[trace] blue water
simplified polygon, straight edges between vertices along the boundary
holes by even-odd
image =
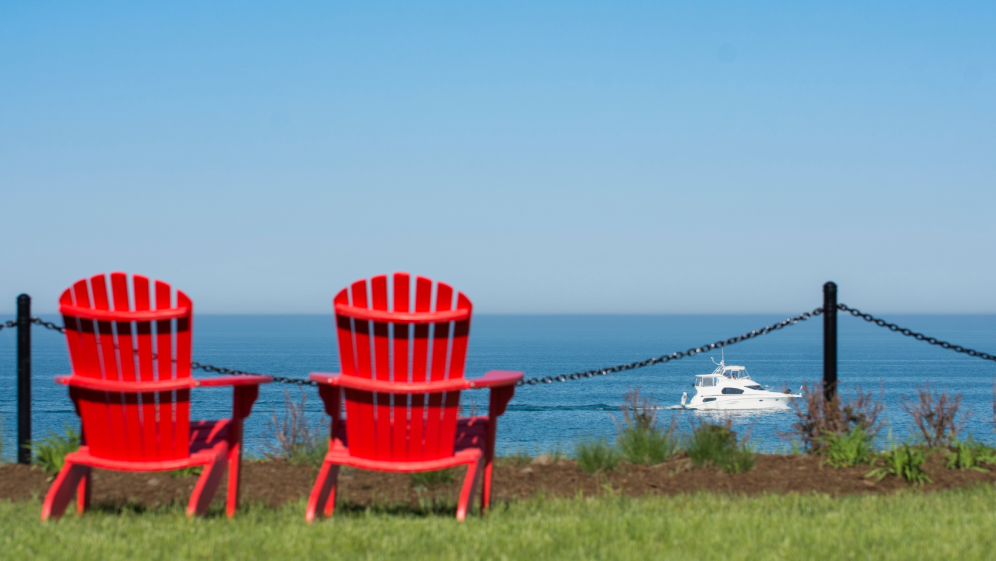
[[[780,321],[783,316],[480,316],[474,318],[468,355],[468,376],[476,377],[491,369],[522,370],[529,376],[541,376],[615,365],[695,347]],[[848,316],[839,316],[839,370],[842,392],[858,386],[882,393],[892,437],[900,441],[909,435],[909,418],[902,410],[901,397],[913,395],[917,386],[925,382],[964,395],[964,406],[973,412],[966,430],[980,440],[993,442],[993,393],[996,364],[927,345]],[[623,394],[632,386],[654,395],[663,407],[678,404],[683,390],[692,394],[692,376],[713,371],[712,356],[719,360],[719,351],[661,365],[577,381],[519,388],[499,426],[498,447],[504,452],[519,450],[533,453],[559,448],[567,451],[580,435],[613,435]],[[194,361],[274,375],[304,377],[311,371],[338,371],[332,316],[198,316],[194,328]],[[797,389],[802,383],[820,380],[822,373],[822,320],[818,318],[726,349],[726,363],[744,365],[760,384]],[[70,371],[64,337],[36,326],[33,331],[33,434],[37,438],[68,423],[79,426],[65,388],[52,383],[52,376]],[[992,353],[996,350],[996,316],[895,316],[888,319],[934,337]],[[12,459],[16,427],[15,330],[5,328],[0,334],[0,417],[3,423],[3,457]],[[264,387],[247,425],[247,448],[259,452],[258,438],[273,413],[282,411],[285,389],[297,400],[304,391],[314,423],[323,415],[316,389],[273,384]],[[791,411],[733,414],[735,430],[748,434],[761,450],[777,451],[790,445],[778,432],[787,432],[795,417]],[[195,390],[193,408],[195,418],[220,418],[230,414],[230,389]],[[487,392],[466,392],[463,406],[486,410]],[[674,414],[685,431],[700,413],[664,410],[664,419]]]

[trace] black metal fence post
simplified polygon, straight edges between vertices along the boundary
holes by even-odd
[[[31,460],[31,451],[27,448],[31,440],[31,333],[30,308],[31,298],[26,294],[22,294],[17,297],[17,391],[18,413],[17,440],[17,462],[23,464],[29,464]]]
[[[833,281],[824,284],[823,289],[824,294],[823,315],[824,345],[824,363],[823,386],[825,399],[829,401],[836,396],[837,387],[837,286]]]

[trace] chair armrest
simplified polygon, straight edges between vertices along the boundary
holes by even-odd
[[[201,387],[234,386],[256,385],[270,383],[272,382],[272,377],[260,375],[254,375],[250,376],[228,376],[213,378],[196,379],[197,385]]]
[[[100,391],[105,391],[125,393],[149,393],[188,389],[198,386],[197,381],[191,378],[159,381],[129,381],[109,380],[73,375],[67,376],[56,376],[55,381],[60,384],[82,389]]]
[[[331,419],[330,427],[331,437],[335,439],[340,421],[340,413],[342,398],[341,389],[338,384],[338,380],[341,375],[340,373],[327,373],[318,372],[309,374],[309,379],[318,384],[319,397],[323,400],[325,410]]]
[[[184,378],[172,380],[154,381],[129,381],[109,380],[72,375],[68,376],[56,376],[55,381],[60,384],[91,390],[127,393],[146,393],[187,389],[198,387],[258,385],[271,382],[272,378],[268,376],[232,376],[203,379]]]
[[[468,389],[470,385],[466,379],[460,379],[418,382],[396,382],[384,380],[376,380],[352,376],[342,376],[338,374],[311,373],[308,378],[321,384],[363,391],[376,392],[401,395],[406,394],[439,393]]]
[[[525,373],[510,371],[493,370],[488,372],[482,377],[474,379],[468,381],[471,389],[484,388],[491,388],[503,386],[513,385],[523,379]]]
[[[338,381],[341,376],[341,373],[313,372],[309,374],[309,379],[312,381],[322,385],[330,385],[337,386],[339,385]]]

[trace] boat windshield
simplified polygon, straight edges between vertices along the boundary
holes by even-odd
[[[735,369],[729,369],[723,372],[725,377],[733,379],[750,379],[750,377],[745,369],[741,368]]]

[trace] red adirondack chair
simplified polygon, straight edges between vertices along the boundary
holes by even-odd
[[[413,472],[439,470],[466,464],[467,468],[457,510],[457,520],[464,520],[483,463],[482,513],[489,505],[497,417],[503,414],[523,373],[494,370],[473,381],[463,378],[472,306],[465,294],[457,293],[455,309],[453,289],[445,284],[420,277],[415,278],[414,311],[410,297],[411,279],[407,273],[394,273],[390,302],[387,275],[355,282],[334,298],[342,374],[312,373],[309,378],[319,384],[319,393],[332,420],[330,445],[308,503],[306,518],[310,523],[318,515],[332,516],[339,465],[346,465],[364,469],[395,472]],[[488,415],[457,418],[461,390],[491,387]],[[340,416],[344,393],[346,419]]]
[[[260,385],[272,381],[268,376],[237,376],[198,380],[191,378],[192,302],[184,293],[177,290],[174,301],[171,286],[156,280],[151,295],[149,278],[133,275],[131,297],[125,273],[111,273],[109,280],[102,274],[78,281],[63,293],[60,299],[73,373],[55,380],[67,386],[82,424],[83,444],[78,451],[66,455],[65,464],[47,494],[42,511],[42,520],[61,516],[76,491],[78,513],[82,514],[90,504],[90,468],[141,472],[175,470],[203,465],[203,471],[188,502],[187,515],[204,514],[228,466],[227,515],[232,517],[238,505],[243,419],[249,415]],[[193,387],[234,386],[233,416],[228,420],[190,422],[190,391]]]

